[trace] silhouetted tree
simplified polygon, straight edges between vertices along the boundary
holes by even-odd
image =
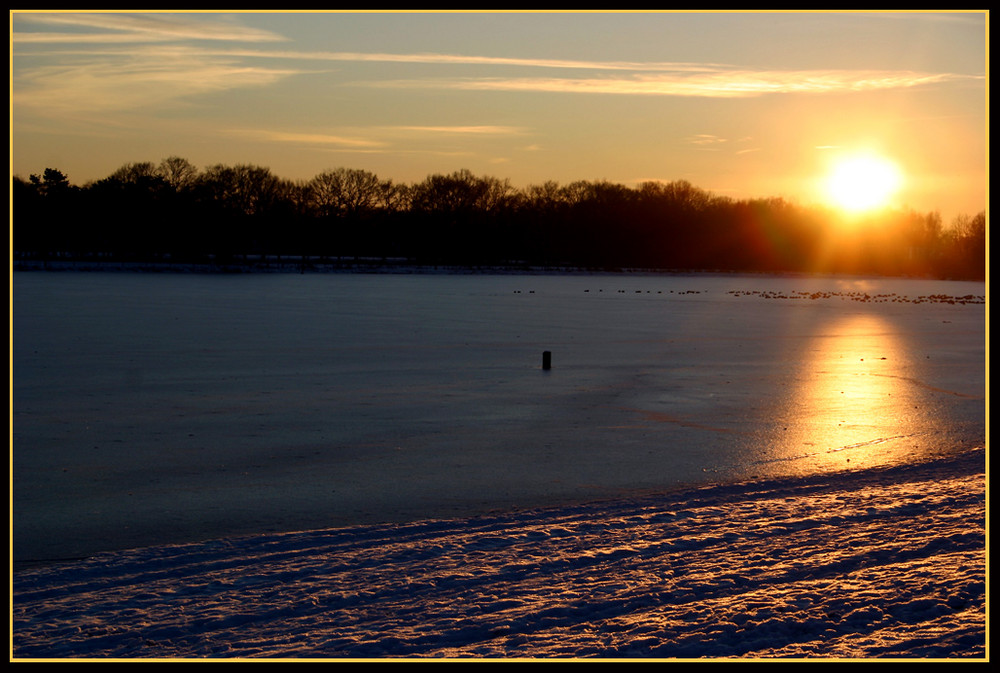
[[[413,186],[410,192],[410,211],[427,235],[421,250],[422,255],[436,258],[442,261],[455,261],[464,257],[475,263],[495,260],[500,254],[497,226],[499,221],[512,205],[515,191],[508,182],[491,177],[479,177],[464,169],[448,175],[436,174]]]
[[[121,258],[149,257],[165,251],[166,239],[173,223],[165,208],[170,187],[157,172],[155,165],[149,162],[124,164],[108,177],[86,186],[87,211],[91,213],[90,230],[92,252],[115,255]]]
[[[18,219],[18,228],[23,228],[23,232],[17,239],[32,245],[35,251],[46,256],[60,255],[87,249],[87,212],[79,207],[80,190],[71,184],[67,176],[57,169],[46,168],[41,176],[33,173],[26,184],[22,182],[14,195],[22,201],[14,204],[15,215]]]
[[[268,168],[248,164],[228,165],[217,164],[209,167],[199,176],[199,182],[208,189],[208,194],[229,213],[243,215],[257,215],[265,213],[274,203],[280,181]]]
[[[198,174],[197,168],[186,159],[176,156],[172,156],[162,160],[156,169],[157,174],[163,178],[175,191],[181,191],[189,188],[193,186],[197,180]]]
[[[308,200],[315,214],[324,221],[318,239],[324,254],[350,255],[374,254],[379,244],[380,232],[388,217],[400,206],[404,192],[391,182],[381,180],[373,173],[362,170],[340,168],[320,173],[306,184]]]
[[[63,196],[71,191],[72,187],[67,176],[59,170],[51,168],[46,168],[41,177],[35,174],[30,175],[30,182],[35,185],[41,195],[47,197],[59,197]]]
[[[942,255],[941,269],[944,274],[950,277],[984,280],[986,271],[986,231],[987,227],[985,210],[973,216],[961,215],[954,219],[950,228],[942,237]]]
[[[361,170],[339,168],[316,175],[309,184],[310,196],[315,207],[321,217],[341,216],[350,217],[369,211],[381,206],[384,202],[383,194],[384,184],[375,174]]]
[[[50,238],[42,228],[41,213],[43,206],[43,198],[39,188],[40,179],[36,181],[27,180],[15,175],[12,179],[12,214],[13,222],[17,225],[12,227],[14,251],[22,255],[33,253],[37,254],[51,251],[47,244],[52,242]]]
[[[395,184],[364,170],[337,168],[300,182],[281,179],[263,167],[248,164],[211,166],[199,173],[185,158],[169,157],[159,162],[125,163],[106,178],[76,188],[60,170],[48,168],[40,175],[12,179],[15,254],[45,259],[57,255],[111,255],[118,259],[153,259],[165,254],[176,260],[231,260],[233,256],[268,255],[404,256],[419,262],[469,264],[517,262],[611,268],[633,266],[666,269],[720,269],[740,271],[827,271],[985,278],[986,213],[959,217],[945,229],[939,213],[885,210],[858,217],[853,227],[842,227],[835,213],[818,207],[803,207],[777,197],[736,201],[716,196],[684,180],[641,183],[636,189],[608,181],[544,182],[517,191],[507,181],[462,170],[449,174],[435,174],[414,185]]]

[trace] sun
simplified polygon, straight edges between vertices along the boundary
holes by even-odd
[[[831,203],[850,213],[858,213],[886,206],[902,185],[902,174],[898,166],[887,158],[873,154],[856,154],[838,159],[833,165],[826,179],[825,186],[827,198]]]

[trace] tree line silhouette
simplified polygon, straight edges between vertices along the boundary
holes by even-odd
[[[398,184],[367,171],[344,168],[326,171],[307,181],[289,181],[257,165],[215,165],[199,170],[184,158],[171,157],[159,162],[128,163],[104,179],[75,187],[61,171],[47,167],[42,175],[13,179],[13,240],[15,259],[49,260],[56,259],[231,264],[248,264],[293,258],[330,262],[365,259],[424,265],[559,267],[598,269],[718,270],[750,272],[832,272],[984,279],[986,264],[986,213],[959,216],[946,228],[937,212],[922,214],[907,210],[884,210],[859,217],[848,225],[833,210],[796,205],[782,198],[733,199],[712,194],[685,181],[644,183],[634,188],[606,181],[579,181],[564,185],[551,181],[518,189],[505,180],[464,171],[431,175],[416,184]]]

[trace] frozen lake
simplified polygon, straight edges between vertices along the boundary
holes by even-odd
[[[13,286],[13,508],[15,561],[79,557],[99,551],[240,535],[441,517],[588,500],[760,476],[796,476],[899,463],[985,444],[985,284],[910,280],[702,275],[418,275],[284,274],[233,275],[18,272]],[[543,350],[552,352],[552,370],[541,369]]]

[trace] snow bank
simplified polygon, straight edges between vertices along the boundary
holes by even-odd
[[[215,657],[364,658],[543,658],[952,657],[980,659],[986,657],[985,452],[981,448],[911,465],[708,487],[650,497],[458,519],[268,535],[100,554],[78,562],[25,569],[14,576],[13,653],[16,658],[112,657],[171,658]]]

